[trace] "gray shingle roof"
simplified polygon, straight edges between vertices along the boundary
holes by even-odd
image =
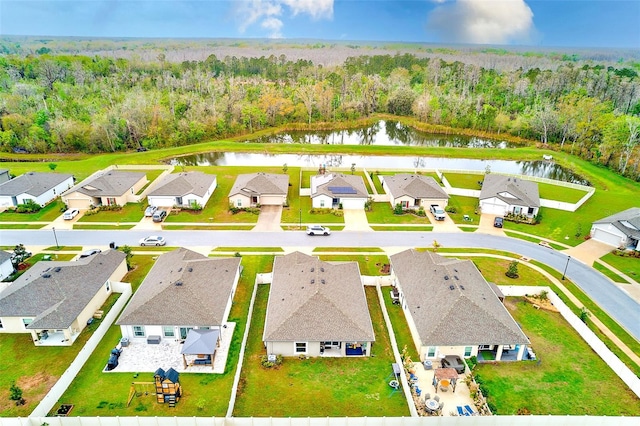
[[[233,287],[241,258],[209,258],[185,248],[180,248],[160,256],[123,312],[117,322],[118,325],[185,325],[202,326],[221,325],[227,318],[223,318]]]
[[[0,250],[0,265],[4,263],[6,261],[10,259],[11,259],[11,253],[8,252],[3,250]]]
[[[540,207],[540,201],[538,187],[538,183],[513,177],[495,174],[485,175],[479,199],[482,200],[493,197],[497,197],[506,203],[512,205],[516,204],[531,207]],[[517,198],[506,197],[499,194],[503,192],[507,192]]]
[[[408,305],[408,310],[412,317],[423,345],[436,346],[459,346],[489,344],[529,344],[528,339],[510,315],[505,307],[472,262],[468,260],[448,259],[431,252],[418,252],[414,250],[407,250],[390,257],[391,264]]]
[[[108,250],[74,262],[42,261],[35,264],[4,291],[0,295],[0,317],[35,317],[27,329],[65,329],[71,326],[73,322],[96,294],[103,289],[108,279],[125,260],[126,255],[120,251]]]
[[[78,192],[94,197],[114,196],[112,197],[122,196],[125,192],[129,190],[142,178],[147,175],[142,172],[131,172],[116,170],[111,170],[104,173],[85,180],[71,188],[67,193]]]
[[[385,176],[384,181],[394,199],[405,195],[417,199],[447,199],[450,197],[431,176],[425,176],[414,174],[397,174],[393,176]]]
[[[73,176],[71,174],[49,173],[29,172],[15,178],[0,184],[0,196],[16,196],[25,193],[37,197],[48,191]]]
[[[286,196],[288,194],[289,176],[286,174],[274,174],[259,172],[260,173],[244,174],[238,175],[234,184],[229,194],[229,198],[239,193],[249,197],[255,195],[282,195]]]
[[[375,337],[364,290],[361,280],[358,264],[354,262],[332,264],[299,252],[295,252],[284,256],[277,256],[274,261],[273,278],[270,290],[263,337],[263,341],[293,341],[297,340],[310,341],[374,341]]]
[[[593,222],[595,224],[606,224],[610,223],[626,235],[640,240],[640,207],[633,207],[626,210]]]
[[[329,181],[317,187],[316,193],[311,195],[311,199],[321,195],[327,195],[332,198],[336,197],[343,198],[368,198],[368,192],[361,176],[357,175],[333,174],[333,178]],[[329,189],[331,188],[344,188],[342,187],[353,188],[354,193],[335,193]]]
[[[151,196],[184,196],[192,194],[203,197],[216,179],[216,175],[207,174],[197,171],[192,171],[172,174],[165,177],[159,184],[157,188],[147,195]]]

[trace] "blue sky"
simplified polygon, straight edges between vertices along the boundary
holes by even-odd
[[[245,38],[305,38],[329,40],[396,41],[435,43],[457,43],[578,47],[619,47],[640,49],[640,1],[632,0],[367,0],[154,0],[0,0],[0,35],[80,36],[90,37]]]

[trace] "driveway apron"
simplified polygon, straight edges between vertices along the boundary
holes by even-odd
[[[252,231],[284,231],[280,225],[283,206],[279,205],[264,205],[260,207],[260,212],[257,223],[252,229]]]
[[[343,215],[345,226],[344,231],[371,231],[371,228],[369,227],[367,217],[365,211],[362,209],[343,209],[344,217]]]

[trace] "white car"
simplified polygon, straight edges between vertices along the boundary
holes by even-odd
[[[331,231],[330,228],[321,226],[319,225],[310,225],[312,226],[307,226],[306,234],[311,235],[311,236],[316,235],[326,235],[324,236],[330,235]]]
[[[66,211],[65,211],[63,215],[63,219],[66,220],[71,220],[76,217],[79,213],[79,210],[77,209],[70,209]]]
[[[153,246],[151,245],[159,246],[163,246],[167,243],[166,242],[165,238],[161,236],[147,236],[149,237],[142,238],[139,242],[141,246]]]

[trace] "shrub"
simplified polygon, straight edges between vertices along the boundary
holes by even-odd
[[[277,355],[275,361],[269,361],[268,355],[263,355],[261,358],[261,365],[266,368],[272,368],[272,367],[281,365],[283,361],[283,359],[282,355]],[[302,355],[301,354],[300,359],[306,359],[306,355]]]
[[[470,370],[474,370],[477,364],[477,358],[476,356],[472,356],[472,357],[465,359],[465,361],[469,367]]]
[[[23,392],[21,388],[17,386],[15,382],[12,382],[11,386],[10,387],[10,392],[9,399],[13,401],[21,401],[22,399]]]
[[[445,209],[446,212],[451,213],[457,213],[457,209],[453,206],[448,205]]]
[[[26,200],[23,204],[18,204],[15,211],[18,213],[34,213],[40,211],[43,207],[34,201],[29,199],[30,200]]]
[[[508,269],[505,274],[507,277],[512,278],[518,278],[519,274],[518,273],[518,262],[519,261],[515,260],[509,263]]]
[[[423,207],[421,206],[415,213],[417,216],[424,217],[426,216],[426,213]]]
[[[344,212],[341,210],[332,210],[332,214],[337,217],[342,217],[344,216]]]
[[[399,203],[394,206],[394,214],[396,215],[400,215],[404,214],[404,212],[401,204]]]

